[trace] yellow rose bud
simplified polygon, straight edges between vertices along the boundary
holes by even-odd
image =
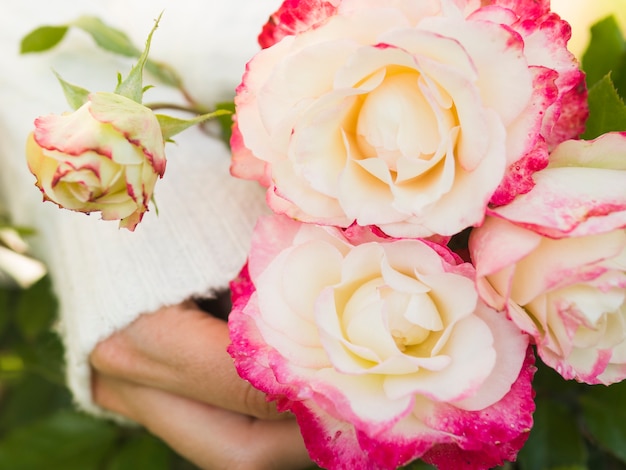
[[[103,220],[120,220],[120,227],[133,231],[147,210],[157,179],[163,176],[165,168],[164,139],[157,119],[152,110],[119,94],[100,92],[91,94],[87,102],[73,113],[43,116],[36,119],[34,132],[28,137],[26,153],[30,170],[37,178],[36,184],[44,195],[44,200],[49,200],[66,209],[87,213],[101,212]]]

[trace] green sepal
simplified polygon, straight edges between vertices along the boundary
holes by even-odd
[[[154,25],[150,32],[146,41],[145,47],[138,60],[131,70],[128,76],[120,82],[118,84],[115,90],[115,93],[121,95],[141,104],[144,90],[143,81],[143,71],[148,58],[152,37],[158,26],[162,13],[155,21]]]
[[[233,113],[231,111],[224,109],[218,109],[216,111],[198,116],[192,119],[183,119],[161,114],[156,114],[156,116],[160,125],[163,137],[165,141],[171,141],[171,138],[190,127],[220,116],[229,115]]]
[[[156,216],[158,217],[159,213],[159,209],[154,193],[153,193],[150,198],[154,208]]]
[[[589,117],[586,123],[586,129],[582,138],[588,140],[594,139],[605,133],[626,130],[626,106],[614,86],[609,74],[595,84],[589,91],[588,101],[589,107]]]
[[[68,26],[42,26],[32,31],[23,38],[20,44],[20,53],[24,54],[45,51],[50,49],[57,45],[64,37],[68,30]]]
[[[54,72],[63,90],[65,96],[68,103],[72,109],[76,110],[82,106],[88,99],[90,91],[76,85],[74,85],[66,81],[56,72]]]

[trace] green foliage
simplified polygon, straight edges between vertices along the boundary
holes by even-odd
[[[43,26],[34,30],[22,39],[20,50],[21,53],[29,53],[45,51],[57,45],[64,37],[68,29],[68,26]]]
[[[595,24],[591,29],[591,40],[588,48],[583,57],[582,65],[587,77],[587,84],[589,88],[589,107],[590,113],[585,132],[582,137],[586,139],[593,139],[607,132],[626,130],[626,106],[623,101],[626,96],[626,40],[615,19],[611,16]]]
[[[161,128],[164,140],[169,141],[174,136],[188,128],[214,118],[225,116],[229,116],[233,113],[225,109],[219,109],[213,112],[197,116],[191,119],[183,119],[161,114],[156,115]]]
[[[521,470],[530,470],[541,469],[552,470],[569,468],[579,470],[586,470],[587,450],[584,440],[578,428],[574,405],[579,388],[578,384],[566,382],[549,368],[545,367],[539,367],[534,383],[537,394],[533,429],[526,444],[518,456],[518,463]]]
[[[5,435],[0,445],[0,468],[10,468],[14,470],[31,470],[46,468],[62,468],[66,470],[96,470],[113,445],[116,435],[113,425],[67,410],[60,410],[37,422],[16,429]]]
[[[59,469],[68,470],[131,470],[147,468],[151,470],[192,470],[196,468],[177,455],[159,440],[141,429],[132,429],[89,417],[75,410],[69,393],[64,384],[63,363],[63,349],[58,337],[51,331],[56,320],[56,301],[51,292],[49,278],[45,278],[27,290],[0,287],[0,469],[25,470]]]
[[[611,73],[614,82],[622,97],[626,91],[626,43],[622,32],[617,22],[613,16],[610,16],[595,24],[591,29],[591,40],[589,46],[584,55],[582,60],[583,68],[587,75],[587,83],[590,88],[604,78],[607,74]]]
[[[171,468],[172,454],[168,450],[158,439],[145,433],[138,433],[127,440],[113,457],[107,467],[107,470],[134,470],[144,468],[152,470],[167,470]]]
[[[217,104],[216,107],[217,110],[225,110],[229,112],[217,116],[217,121],[219,122],[221,130],[221,139],[229,146],[231,136],[232,134],[233,116],[235,112],[235,107],[234,102],[223,102]]]
[[[626,463],[626,383],[622,382],[608,387],[597,386],[590,389],[580,400],[584,428],[588,433],[591,439],[603,449],[622,461]]]
[[[112,53],[128,57],[140,58],[143,51],[136,47],[125,33],[105,23],[97,17],[87,16],[82,16],[77,19],[65,25],[39,27],[28,34],[23,38],[20,47],[21,53],[33,53],[46,51],[54,47],[61,42],[70,27],[76,27],[88,33],[99,47]],[[164,64],[148,59],[145,63],[145,68],[157,79],[162,83],[174,87],[181,87],[182,83],[180,78],[172,68]]]
[[[416,461],[403,468],[402,470],[436,470],[436,468],[424,462],[420,461]]]
[[[615,131],[622,131],[626,130],[626,106],[615,88],[609,75],[607,75],[593,86],[589,91],[589,117],[586,124],[586,130],[582,137],[588,140],[593,139],[605,133]]]

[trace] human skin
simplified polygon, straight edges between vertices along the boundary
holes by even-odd
[[[290,415],[278,413],[273,405],[267,402],[263,393],[253,388],[238,376],[226,350],[229,340],[226,322],[201,311],[192,301],[161,309],[151,314],[141,316],[130,325],[97,345],[91,356],[93,397],[97,404],[145,426],[148,431],[160,438],[180,454],[203,469],[219,470],[238,469],[277,469],[294,470],[308,468],[311,464],[296,423]]]

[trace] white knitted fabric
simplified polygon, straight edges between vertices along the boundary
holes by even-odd
[[[39,255],[47,262],[60,303],[59,329],[66,347],[68,383],[80,408],[95,414],[104,413],[91,401],[88,356],[98,342],[132,322],[137,316],[196,295],[208,295],[216,289],[225,287],[245,261],[251,230],[257,216],[266,209],[262,190],[254,183],[236,180],[228,174],[229,154],[225,145],[193,128],[176,137],[177,144],[166,145],[168,162],[165,177],[157,183],[155,192],[159,215],[152,209],[133,233],[117,228],[117,222],[103,222],[97,214],[88,216],[59,209],[51,203],[44,204],[24,161],[24,143],[36,116],[69,110],[52,70],[57,71],[68,81],[95,91],[113,91],[117,72],[127,73],[132,62],[98,50],[88,35],[72,29],[58,49],[43,54],[18,56],[19,38],[39,25],[66,23],[83,14],[93,14],[129,33],[137,45],[142,45],[157,15],[165,11],[154,39],[151,57],[170,63],[181,73],[191,94],[207,104],[231,97],[244,69],[245,62],[257,51],[256,37],[268,15],[277,7],[277,0],[80,0],[22,0],[4,3],[0,17],[0,56],[3,62],[0,77],[0,195],[17,223],[35,227],[38,233],[34,241]],[[181,100],[177,94],[161,86],[146,93],[145,101]]]

